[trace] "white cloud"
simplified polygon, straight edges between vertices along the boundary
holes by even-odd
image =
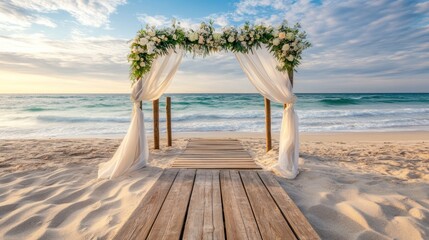
[[[151,16],[147,14],[139,14],[137,18],[142,23],[150,26],[163,27],[170,26],[172,22],[173,21],[165,16],[161,15],[159,15]]]
[[[64,11],[68,13],[76,19],[82,25],[95,27],[108,26],[109,22],[109,16],[116,11],[118,6],[126,3],[126,0],[93,0],[89,1],[81,0],[29,0],[24,1],[20,0],[7,0],[0,3],[0,21],[1,19],[0,29],[7,30],[21,30],[30,27],[33,23],[50,27],[56,27],[56,24],[52,20],[45,16],[41,16],[40,14],[48,14],[54,12]]]
[[[126,39],[119,39],[108,36],[98,37],[90,37],[73,31],[72,37],[67,40],[57,40],[49,38],[43,34],[12,34],[8,36],[0,36],[0,68],[4,71],[19,73],[30,73],[38,75],[53,76],[77,76],[90,78],[96,76],[114,80],[126,80],[128,77],[128,66],[126,58],[129,49]]]

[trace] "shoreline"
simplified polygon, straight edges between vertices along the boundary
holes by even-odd
[[[429,141],[429,130],[425,131],[410,131],[379,131],[333,132],[300,132],[300,140],[303,141]],[[173,132],[173,139],[188,138],[265,138],[265,132],[229,132],[225,131],[211,132]],[[126,135],[107,135],[103,136],[95,135],[85,135],[84,134],[77,136],[53,137],[16,138],[6,138],[4,139],[0,138],[0,141],[9,140],[37,140],[60,139],[121,139]],[[272,132],[272,140],[278,140],[279,136],[279,132]],[[149,140],[152,139],[153,132],[147,132],[147,136]],[[162,132],[160,136],[161,141],[164,141],[166,133]]]

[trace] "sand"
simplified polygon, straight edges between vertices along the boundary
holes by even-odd
[[[96,180],[98,164],[109,160],[121,139],[56,139],[22,140],[0,140],[0,239],[110,239],[122,225],[159,176],[163,168],[169,167],[172,161],[184,148],[188,137],[231,137],[240,138],[244,146],[261,166],[268,169],[276,160],[277,152],[276,141],[272,151],[265,153],[263,134],[208,133],[191,135],[193,134],[177,134],[173,147],[162,146],[162,150],[151,151],[151,166],[112,180]],[[302,134],[301,138],[300,173],[295,180],[277,178],[282,185],[323,239],[429,239],[429,132],[397,132],[385,133]]]

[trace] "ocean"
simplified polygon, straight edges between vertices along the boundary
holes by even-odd
[[[66,137],[94,136],[101,137],[122,136],[126,133],[130,120],[132,105],[128,94],[84,94],[62,95],[4,95],[0,96],[0,139],[23,138]],[[300,119],[300,132],[344,132],[367,131],[408,131],[429,130],[429,94],[415,93],[405,94],[297,94],[298,101],[295,107]],[[172,96],[172,122],[173,132],[206,132],[211,131],[263,132],[265,128],[263,96],[257,94],[167,94],[160,99],[160,111],[161,131],[165,131],[165,96]],[[274,132],[279,131],[282,114],[282,105],[272,103],[272,128]],[[144,103],[143,107],[146,121],[146,128],[149,133],[152,129],[152,120],[151,103]]]

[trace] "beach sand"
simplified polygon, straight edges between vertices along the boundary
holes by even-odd
[[[277,160],[277,143],[275,139],[273,151],[266,153],[264,134],[242,133],[186,133],[177,134],[172,148],[162,146],[161,150],[151,150],[151,166],[112,180],[96,180],[98,164],[109,160],[122,139],[49,139],[27,140],[0,140],[0,239],[110,239],[122,225],[160,175],[162,168],[169,167],[172,161],[186,146],[187,138],[194,137],[227,138],[239,138],[244,146],[261,166],[267,168]],[[295,180],[277,178],[282,185],[323,239],[429,239],[429,132],[396,132],[391,133],[326,133],[301,135],[300,168],[301,172]]]

